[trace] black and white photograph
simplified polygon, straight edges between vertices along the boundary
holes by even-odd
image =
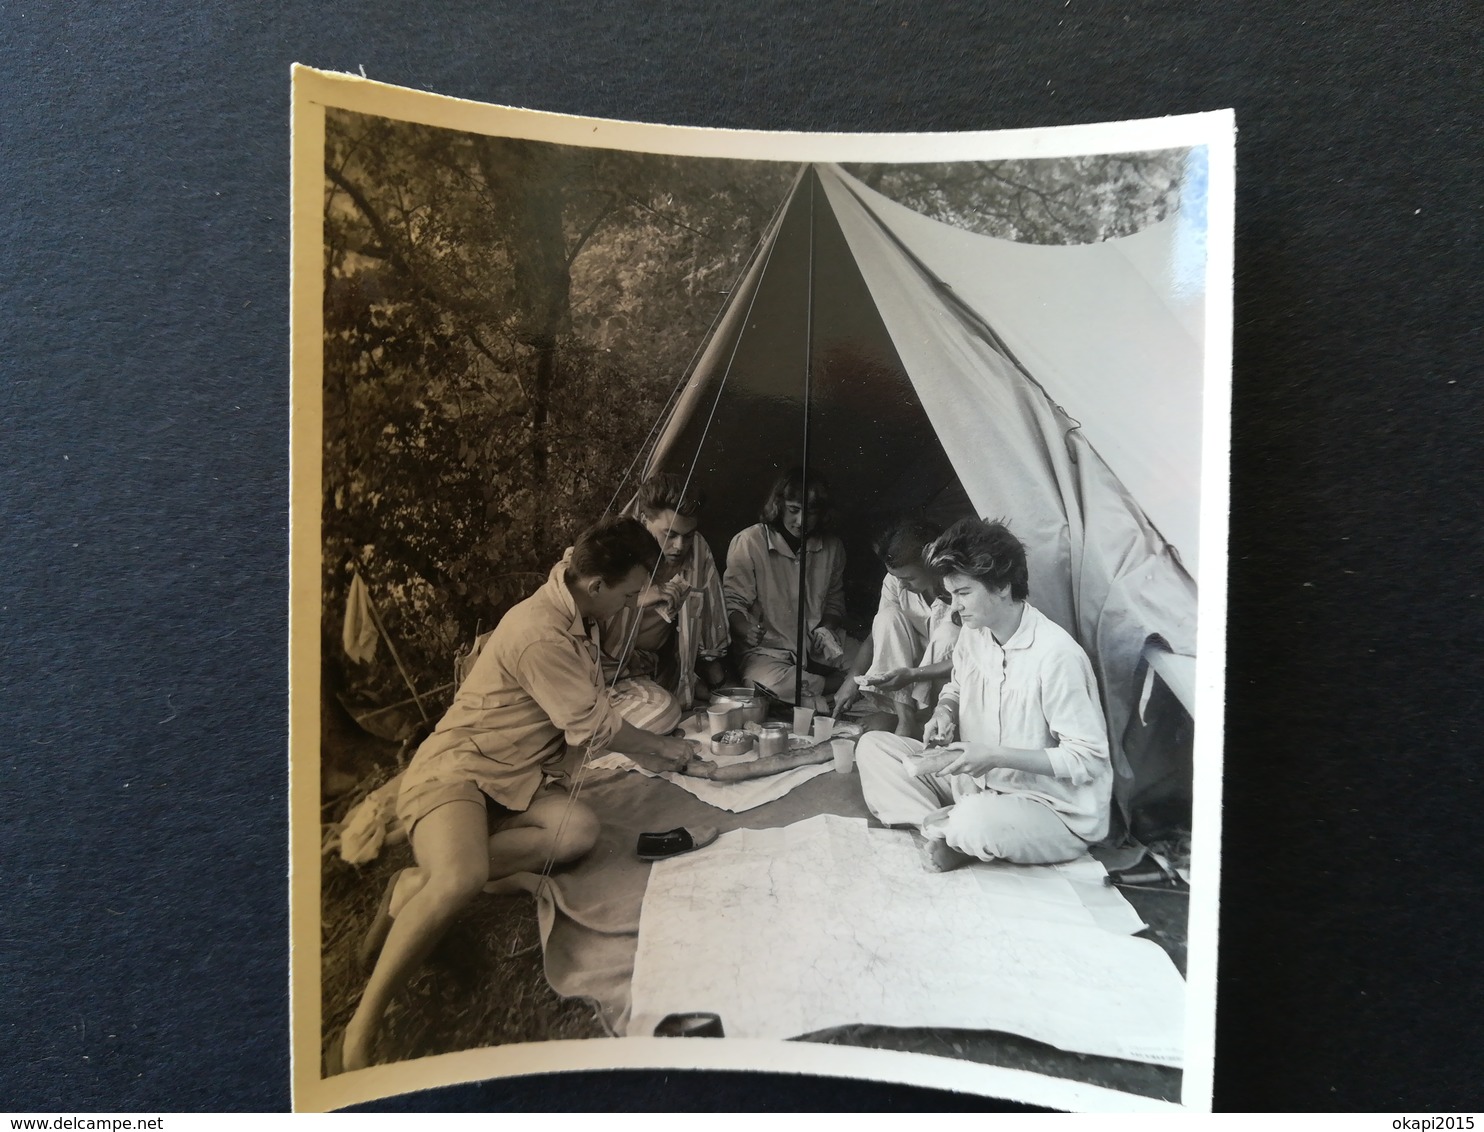
[[[1075,1110],[1210,1109],[1213,1064],[1224,668],[1234,120],[1225,112],[1141,122],[962,135],[779,135],[615,123],[483,106],[300,68],[295,71],[290,726],[295,1107],[320,1110],[438,1084],[556,1068],[730,1066],[897,1080]]]

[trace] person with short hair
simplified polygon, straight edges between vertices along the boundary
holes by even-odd
[[[930,870],[945,871],[975,859],[1040,864],[1074,859],[1108,832],[1112,776],[1105,722],[1091,663],[1073,637],[1029,604],[1025,548],[1003,523],[968,519],[955,524],[924,551],[924,562],[939,572],[962,626],[953,654],[951,675],[920,741],[881,732],[864,734],[856,752],[867,807],[885,824],[916,826],[926,839],[925,861]]]
[[[820,704],[830,676],[838,677],[851,659],[846,651],[854,645],[843,635],[845,548],[838,536],[828,533],[829,487],[822,476],[810,470],[806,508],[803,468],[794,468],[777,477],[760,512],[760,522],[734,535],[729,548],[723,586],[732,637],[737,646],[737,662],[744,681],[760,684],[784,701],[794,701],[798,656],[799,551],[805,546],[805,676],[803,681],[805,704]]]
[[[639,488],[634,507],[637,517],[659,545],[660,559],[649,585],[641,592],[633,609],[625,608],[603,625],[604,668],[617,704],[631,722],[639,722],[626,707],[635,696],[651,701],[662,695],[671,698],[677,714],[693,705],[700,684],[703,691],[726,683],[724,660],[729,642],[729,628],[721,577],[707,542],[697,531],[706,495],[675,473],[651,475]]]
[[[873,541],[873,549],[887,570],[870,636],[863,643],[851,671],[834,699],[834,712],[838,717],[860,698],[872,709],[863,722],[867,730],[894,729],[896,734],[920,738],[924,719],[951,671],[951,657],[959,632],[938,574],[923,562],[924,549],[943,532],[941,526],[924,518],[907,517],[892,522]]]
[[[699,750],[692,741],[644,731],[625,721],[610,701],[592,628],[635,603],[657,561],[658,550],[651,534],[633,518],[607,519],[584,531],[541,589],[507,611],[455,694],[454,702],[419,749],[405,773],[396,808],[417,863],[393,877],[362,954],[376,956],[374,969],[344,1036],[342,1063],[347,1071],[370,1064],[373,1037],[391,997],[465,907],[482,891],[516,892],[515,876],[580,859],[596,842],[599,824],[592,810],[558,788],[548,777],[572,752],[620,751],[653,772],[684,771]]]

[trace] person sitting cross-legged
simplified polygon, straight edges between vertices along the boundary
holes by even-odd
[[[1029,604],[1025,548],[1002,523],[970,519],[957,523],[925,550],[924,561],[939,572],[963,626],[953,653],[952,674],[924,731],[924,742],[881,732],[866,733],[858,744],[857,759],[865,801],[873,814],[887,825],[914,825],[925,837],[925,863],[940,872],[977,859],[1042,864],[1074,859],[1108,832],[1112,776],[1106,729],[1092,666],[1073,637]]]
[[[744,683],[760,684],[782,700],[793,702],[801,685],[805,705],[823,707],[823,695],[839,685],[858,645],[844,634],[845,605],[844,592],[845,547],[841,539],[827,531],[830,508],[829,489],[823,475],[810,471],[806,492],[804,469],[795,467],[776,478],[761,511],[760,522],[737,533],[729,545],[723,587],[737,664]],[[803,614],[800,618],[800,551],[805,557]],[[800,663],[805,666],[801,681],[797,670]]]
[[[699,751],[691,741],[641,730],[621,718],[605,687],[597,645],[588,630],[634,603],[657,564],[659,550],[652,535],[637,520],[608,519],[583,532],[543,587],[505,614],[459,688],[453,703],[407,768],[398,800],[398,815],[409,834],[416,867],[405,869],[393,880],[368,939],[367,956],[375,952],[375,966],[344,1036],[342,1062],[346,1071],[369,1065],[375,1033],[391,998],[461,912],[481,891],[514,892],[514,876],[579,859],[595,844],[600,823],[590,809],[550,783],[543,787],[546,770],[565,760],[568,749],[621,751],[645,768],[660,772],[684,770]]]
[[[871,633],[860,649],[851,672],[835,697],[834,714],[839,717],[859,699],[870,708],[864,720],[866,730],[893,730],[900,735],[920,738],[925,718],[951,671],[951,657],[959,632],[938,574],[923,563],[923,551],[943,531],[939,525],[918,517],[894,521],[873,542],[873,548],[887,569]]]

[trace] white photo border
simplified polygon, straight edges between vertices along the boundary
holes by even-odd
[[[295,1110],[324,1111],[421,1089],[504,1076],[605,1068],[750,1070],[878,1080],[979,1094],[1074,1111],[1210,1111],[1214,1068],[1226,627],[1236,120],[1231,109],[1137,121],[983,132],[859,134],[723,130],[592,119],[478,103],[294,65],[292,108],[289,739],[291,1081]],[[387,1065],[329,1078],[321,1077],[321,893],[318,681],[320,662],[323,440],[323,167],[328,107],[456,130],[570,145],[711,158],[880,163],[1041,158],[1203,146],[1208,152],[1207,250],[1197,643],[1191,869],[1184,1066],[1181,1105],[1033,1073],[919,1054],[811,1043],[634,1038],[544,1042],[481,1048]]]

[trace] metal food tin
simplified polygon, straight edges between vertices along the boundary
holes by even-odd
[[[759,753],[762,757],[785,754],[789,749],[789,734],[788,725],[784,723],[768,723],[763,725],[759,743]]]

